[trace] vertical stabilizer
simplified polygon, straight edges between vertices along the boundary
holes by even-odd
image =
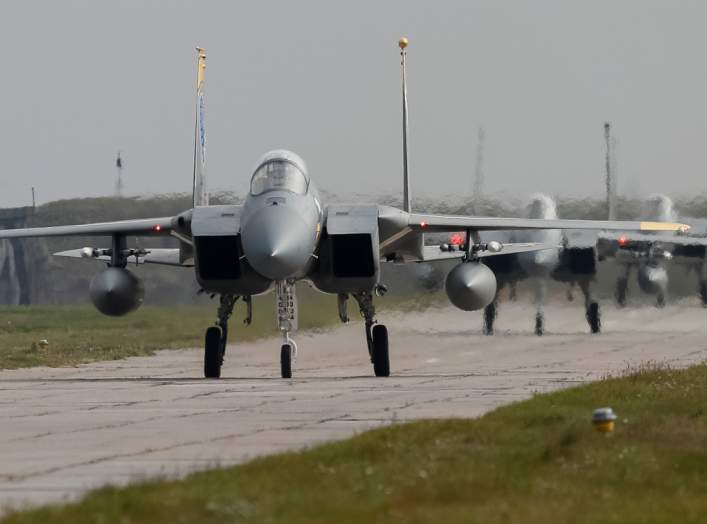
[[[198,55],[197,74],[197,87],[196,106],[195,129],[194,158],[193,185],[193,206],[205,206],[209,204],[206,180],[205,126],[204,86],[206,62],[206,57],[205,50],[201,48],[197,48]]]
[[[408,107],[407,98],[406,75],[406,48],[408,45],[408,39],[404,37],[399,40],[399,46],[401,50],[402,82],[403,127],[403,209],[407,212],[411,212],[411,202],[409,178],[408,163],[408,146],[407,142],[408,132]]]

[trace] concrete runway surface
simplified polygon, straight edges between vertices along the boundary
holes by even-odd
[[[201,379],[202,350],[161,351],[158,355],[58,369],[38,368],[0,372],[0,512],[9,508],[73,499],[88,490],[110,483],[119,485],[153,476],[179,476],[203,468],[236,464],[259,455],[305,447],[397,421],[436,417],[475,417],[504,404],[544,392],[615,374],[646,361],[666,362],[677,367],[707,360],[707,311],[694,303],[657,310],[649,307],[619,311],[603,306],[603,335],[589,336],[580,304],[558,304],[547,307],[546,337],[533,336],[534,312],[529,306],[501,304],[497,337],[480,335],[481,316],[448,308],[411,313],[389,313],[379,319],[388,325],[391,338],[391,378],[373,378],[360,322],[316,333],[298,334],[299,355],[293,380],[279,379],[279,340],[271,339],[228,348],[222,380]]]

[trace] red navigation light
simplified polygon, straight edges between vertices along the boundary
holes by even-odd
[[[451,235],[450,239],[450,243],[455,246],[458,246],[462,244],[464,239],[462,234],[460,233],[455,233]]]
[[[162,231],[160,230],[162,229],[160,224],[158,224],[154,226],[154,231],[158,232]]]
[[[628,244],[629,240],[625,235],[623,235],[618,238],[618,243],[620,247],[624,247]]]
[[[421,228],[425,228],[427,227],[427,223],[425,221],[421,221],[423,222],[420,222],[420,226]]]

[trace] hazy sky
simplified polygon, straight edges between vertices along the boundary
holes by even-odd
[[[409,87],[412,196],[469,192],[474,165],[478,126],[486,129],[485,171],[487,191],[520,195],[539,190],[562,195],[600,195],[603,189],[603,121],[611,120],[618,140],[619,190],[634,196],[658,191],[682,195],[707,191],[707,59],[707,3],[700,1],[410,1],[229,2],[203,1],[22,1],[4,1],[0,27],[0,47],[5,54],[0,92],[1,206],[27,205],[33,184],[42,203],[57,198],[111,194],[115,178],[114,157],[118,148],[124,152],[126,190],[128,194],[191,191],[196,44],[207,48],[207,158],[211,188],[245,190],[256,158],[269,149],[285,147],[302,154],[319,186],[335,192],[391,192],[400,190],[400,76],[397,40],[402,35],[409,37]]]

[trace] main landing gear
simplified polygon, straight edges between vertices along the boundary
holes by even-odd
[[[252,303],[250,295],[242,297],[235,295],[224,294],[220,296],[220,304],[218,310],[218,317],[215,325],[208,328],[205,333],[204,374],[205,378],[220,378],[228,336],[228,321],[232,314],[235,305],[239,298],[243,299],[247,306],[247,314],[245,322],[248,326],[251,322],[252,318]]]
[[[382,377],[386,377],[390,375],[388,332],[386,326],[381,324],[377,324],[375,317],[375,308],[373,302],[373,294],[369,291],[352,294],[358,303],[360,311],[365,321],[365,332],[368,350],[371,361],[373,365],[375,376]],[[376,294],[382,295],[387,290],[381,286],[376,289]]]
[[[588,280],[583,280],[579,283],[585,299],[585,315],[590,328],[591,333],[594,334],[600,333],[601,329],[601,322],[599,304],[591,297],[590,284]]]

